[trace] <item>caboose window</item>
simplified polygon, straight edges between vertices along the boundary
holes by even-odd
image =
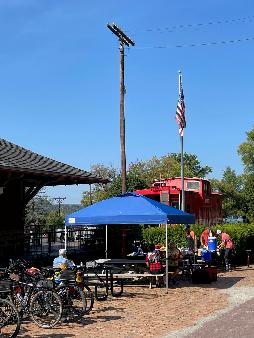
[[[199,190],[200,184],[200,182],[198,181],[191,181],[187,182],[187,189],[190,190]]]

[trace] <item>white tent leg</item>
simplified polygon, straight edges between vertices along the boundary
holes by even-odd
[[[168,293],[168,224],[166,224],[166,293]]]
[[[107,260],[108,256],[108,225],[106,225],[106,230],[105,228],[106,232],[105,245],[105,257]]]
[[[64,247],[66,251],[67,249],[67,227],[65,224],[65,244]]]

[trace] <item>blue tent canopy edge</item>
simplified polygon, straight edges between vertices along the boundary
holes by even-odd
[[[191,224],[195,223],[195,216],[151,199],[144,196],[133,193],[127,193],[125,194],[119,195],[96,203],[66,216],[65,221],[65,226],[75,226],[105,224]]]

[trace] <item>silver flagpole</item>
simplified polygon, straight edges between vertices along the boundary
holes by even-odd
[[[181,204],[181,210],[184,211],[185,211],[185,199],[184,182],[184,164],[183,147],[183,135],[180,135],[181,153],[181,183],[182,189]],[[179,73],[179,99],[182,93],[182,75],[180,70]]]

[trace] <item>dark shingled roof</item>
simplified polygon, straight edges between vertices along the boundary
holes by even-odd
[[[101,183],[107,183],[107,180],[97,177],[88,172],[63,163],[54,160],[40,155],[3,139],[0,139],[0,184],[3,183],[6,178],[22,177],[31,187],[38,178],[43,181],[45,186],[59,185]]]

